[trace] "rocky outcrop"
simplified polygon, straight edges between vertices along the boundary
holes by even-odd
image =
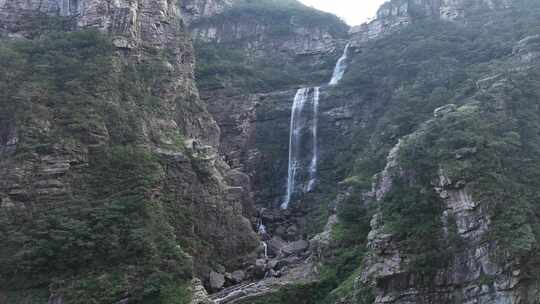
[[[271,25],[262,24],[255,20],[243,21],[239,20],[235,22],[227,21],[229,22],[220,25],[208,24],[194,24],[192,27],[192,32],[195,39],[206,42],[227,43],[242,41],[250,41],[245,50],[247,55],[255,57],[262,56],[271,49],[278,52],[286,52],[296,55],[308,55],[327,54],[335,51],[337,46],[335,37],[330,31],[315,27],[294,27],[292,32],[284,39],[276,39],[273,34],[274,30]]]
[[[211,296],[211,297],[215,304],[236,303],[253,303],[253,299],[263,298],[263,297],[279,290],[284,287],[299,284],[308,284],[317,281],[317,276],[312,263],[308,260],[298,263],[289,270],[286,275],[279,277],[270,276],[259,281],[251,283],[244,283],[239,285],[233,286]]]
[[[350,33],[352,37],[353,46],[360,46],[368,41],[396,31],[417,20],[428,18],[437,20],[458,21],[463,19],[482,10],[495,10],[509,8],[512,4],[512,0],[503,0],[499,1],[489,0],[476,0],[472,1],[460,0],[391,0],[382,5],[378,11],[374,20],[351,29]]]
[[[211,42],[223,44],[232,43],[240,44],[234,48],[241,46],[247,56],[251,59],[262,56],[276,55],[283,52],[289,53],[289,56],[325,54],[333,52],[337,45],[336,38],[346,38],[345,33],[347,26],[331,16],[294,2],[282,4],[264,0],[261,4],[245,2],[232,3],[225,9],[218,9],[214,0],[212,14],[208,14],[208,18],[204,18],[191,23],[190,26],[194,39],[203,42]],[[304,14],[311,14],[313,19],[320,18],[316,21],[305,21]],[[224,8],[224,4],[218,7]],[[212,1],[201,1],[206,3]],[[276,22],[280,23],[278,28]]]
[[[224,285],[225,281],[225,276],[222,274],[212,271],[210,274],[209,280],[209,284],[211,289],[216,291],[222,289]]]
[[[23,22],[29,20],[43,18],[42,12],[58,16],[68,16],[68,20],[79,28],[94,28],[112,34],[114,45],[120,49],[130,49],[134,51],[128,54],[134,58],[142,54],[144,47],[150,46],[162,50],[169,49],[173,51],[174,58],[168,67],[172,76],[169,84],[162,89],[163,97],[169,99],[170,104],[175,96],[181,95],[186,99],[191,98],[195,103],[198,99],[198,93],[193,80],[194,59],[193,52],[189,36],[183,29],[183,21],[176,3],[144,1],[136,2],[119,2],[112,6],[103,1],[70,1],[71,5],[76,2],[77,12],[69,13],[54,8],[69,6],[67,1],[28,2],[13,0],[6,0],[0,6],[0,33],[12,36],[28,36],[35,30],[30,22]],[[219,135],[218,127],[203,107],[196,115],[190,115],[185,107],[173,109],[179,112],[175,122],[180,128],[184,129],[189,137],[196,138],[210,145],[217,146]]]
[[[208,18],[216,15],[223,12],[223,11],[231,6],[234,0],[186,0],[181,2],[182,15],[187,25],[203,18]]]
[[[220,149],[229,165],[246,173],[250,178],[256,201],[260,202],[279,199],[282,194],[282,186],[283,171],[286,166],[286,159],[281,160],[275,159],[275,153],[287,155],[287,146],[281,143],[287,142],[290,111],[290,104],[294,95],[293,91],[271,93],[269,94],[256,94],[244,96],[237,96],[227,97],[213,93],[209,96],[204,96],[208,101],[210,110],[218,122],[222,131],[221,144]],[[275,177],[281,178],[275,181]]]
[[[487,208],[488,202],[479,202],[474,200],[470,193],[473,189],[463,180],[451,180],[441,167],[437,180],[431,185],[443,201],[445,207],[441,217],[443,225],[443,237],[449,240],[453,224],[459,241],[463,243],[462,249],[452,254],[449,266],[438,270],[432,276],[432,282],[426,282],[422,276],[412,271],[414,255],[409,254],[406,248],[401,247],[397,239],[386,227],[382,213],[378,212],[373,216],[367,245],[368,253],[364,259],[361,276],[357,278],[357,283],[374,288],[376,304],[391,303],[516,303],[538,298],[529,293],[528,282],[523,281],[519,258],[502,255],[494,239],[489,241],[490,224],[491,220]],[[400,147],[406,146],[408,141],[423,134],[420,130],[415,133],[402,139],[389,154],[386,167],[376,180],[373,192],[374,204],[379,204],[391,189],[394,179],[409,178],[400,167],[399,156]],[[435,119],[440,119],[444,116],[456,111],[464,111],[453,105],[435,110]],[[473,155],[477,152],[470,150],[466,156],[455,155],[459,159]]]
[[[540,57],[540,35],[535,35],[533,36],[528,36],[519,41],[513,50],[513,56],[519,60],[520,64],[528,65],[532,63]]]

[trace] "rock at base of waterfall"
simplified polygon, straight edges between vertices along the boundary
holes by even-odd
[[[277,236],[274,236],[267,242],[268,246],[269,255],[275,256],[279,256],[281,253],[286,244],[284,240]]]
[[[213,291],[218,291],[222,289],[225,283],[225,278],[223,274],[218,273],[214,271],[213,270],[210,274],[209,280],[210,286]]]
[[[286,239],[289,240],[293,240],[297,238],[298,236],[299,230],[297,226],[296,225],[292,225],[288,227],[287,226],[286,235]]]
[[[308,242],[304,240],[299,240],[294,242],[288,243],[284,248],[283,246],[282,252],[285,256],[294,255],[299,255],[307,250],[309,246]]]
[[[271,269],[275,269],[279,261],[280,260],[272,260],[268,262],[268,268]]]
[[[252,270],[251,274],[253,278],[260,279],[264,278],[265,274],[266,274],[267,266],[266,260],[262,259],[257,259],[255,264]]]
[[[237,270],[233,272],[232,271],[230,278],[231,276],[231,281],[236,284],[237,284],[245,280],[246,276],[245,272],[241,270]]]

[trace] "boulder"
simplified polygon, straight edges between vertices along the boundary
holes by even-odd
[[[210,288],[214,291],[218,291],[222,289],[225,283],[225,278],[223,274],[218,273],[214,271],[212,271],[209,278]]]
[[[257,279],[263,279],[266,273],[267,267],[266,261],[263,259],[257,259],[253,269],[252,272],[253,277]]]
[[[287,227],[286,234],[286,238],[289,240],[293,240],[297,238],[298,236],[298,232],[299,230],[297,226],[293,224],[294,225],[290,225],[292,226]]]
[[[281,253],[286,244],[286,242],[278,236],[274,236],[268,241],[267,242],[269,255],[275,256],[279,256]]]
[[[268,268],[271,269],[275,269],[279,262],[279,260],[272,260],[268,262]]]
[[[237,284],[245,280],[246,276],[245,272],[241,270],[237,270],[233,272],[232,272],[231,276],[231,280],[233,283]]]
[[[304,252],[309,248],[309,244],[307,241],[303,240],[297,240],[299,241],[292,242],[287,244],[282,250],[283,254],[287,256],[292,255],[298,255]]]
[[[454,112],[457,110],[457,106],[454,104],[448,104],[444,106],[442,106],[434,110],[434,116],[435,118],[439,118],[443,117],[452,112]]]
[[[269,272],[270,276],[273,277],[280,277],[282,275],[280,271],[278,271],[271,269]]]

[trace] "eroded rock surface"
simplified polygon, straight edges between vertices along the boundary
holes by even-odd
[[[41,106],[37,112],[28,111],[28,121],[2,119],[11,113],[0,114],[0,194],[1,208],[28,218],[70,205],[74,208],[87,199],[88,188],[95,184],[91,170],[102,156],[103,151],[130,144],[113,136],[122,123],[109,116],[117,112],[133,116],[134,128],[130,129],[137,141],[135,149],[142,150],[159,163],[155,173],[159,181],[144,198],[169,205],[178,213],[171,218],[162,220],[183,244],[204,241],[193,247],[194,273],[206,279],[208,261],[217,259],[226,266],[243,264],[250,253],[256,249],[258,240],[247,218],[254,209],[251,203],[249,189],[241,173],[232,171],[217,153],[219,145],[219,128],[203,102],[199,98],[194,78],[194,52],[189,34],[186,29],[178,1],[122,1],[110,2],[98,0],[64,1],[28,1],[8,0],[0,2],[0,38],[13,39],[31,39],[42,34],[32,21],[64,19],[66,26],[61,30],[70,31],[96,29],[112,39],[115,55],[110,63],[118,73],[126,66],[137,66],[150,62],[163,69],[168,79],[148,88],[158,100],[160,111],[156,112],[141,108],[131,100],[126,101],[120,91],[106,89],[102,92],[94,92],[97,101],[114,109],[110,111],[99,108],[90,109],[94,116],[84,117],[93,122],[75,133],[56,116],[63,105],[59,102]],[[28,147],[28,142],[39,143],[44,138],[55,139],[46,145],[47,149],[33,150],[20,157],[22,147]],[[145,229],[145,223],[141,222],[141,229]]]
[[[472,14],[475,14],[483,10],[497,10],[509,8],[512,4],[512,0],[504,0],[500,1],[488,0],[476,0],[472,1],[460,0],[391,0],[382,5],[379,9],[374,19],[367,23],[352,28],[350,32],[352,36],[353,45],[359,46],[368,41],[396,31],[410,24],[416,20],[426,18],[438,19],[450,21],[458,21]]]

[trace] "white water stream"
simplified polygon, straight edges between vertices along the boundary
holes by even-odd
[[[287,209],[295,193],[297,181],[297,176],[300,170],[306,170],[302,166],[301,160],[304,155],[301,150],[302,134],[305,127],[305,123],[308,119],[303,112],[304,107],[308,99],[311,97],[313,118],[311,119],[312,147],[311,151],[312,155],[308,170],[309,172],[309,180],[304,191],[310,192],[314,190],[317,182],[318,158],[319,151],[318,142],[318,126],[320,87],[312,88],[300,88],[296,93],[291,111],[289,149],[289,157],[286,194],[284,200],[281,205],[281,209]],[[333,86],[338,84],[343,77],[347,66],[348,53],[350,45],[347,44],[342,55],[339,59],[334,69],[332,77],[328,85]]]

